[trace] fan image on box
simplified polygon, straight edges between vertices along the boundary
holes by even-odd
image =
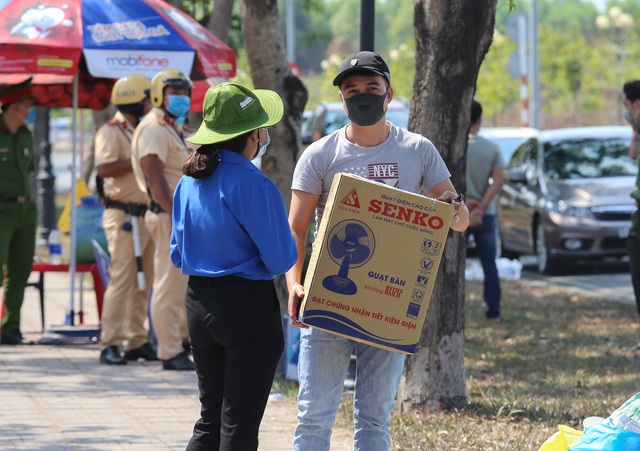
[[[334,262],[341,266],[337,275],[328,276],[323,280],[322,285],[327,289],[334,292],[346,295],[354,295],[357,291],[357,287],[355,283],[347,277],[350,268],[356,268],[362,266],[372,257],[375,247],[375,238],[371,229],[363,222],[352,220],[346,220],[335,225],[328,235],[328,252]]]

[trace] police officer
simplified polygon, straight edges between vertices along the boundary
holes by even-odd
[[[170,258],[170,244],[172,199],[174,191],[182,174],[182,166],[188,155],[188,149],[183,136],[182,124],[190,106],[190,98],[193,84],[187,75],[176,69],[166,69],[155,75],[151,83],[151,100],[153,108],[135,130],[132,142],[132,165],[138,186],[149,195],[150,204],[145,216],[145,221],[155,245],[154,272],[151,306],[151,319],[157,338],[157,352],[165,370],[195,370],[194,365],[183,345],[187,342],[185,298],[188,278],[172,265]]]
[[[103,225],[107,239],[111,258],[110,280],[105,293],[101,324],[100,363],[121,365],[130,360],[158,360],[155,351],[148,342],[148,332],[145,327],[149,292],[152,280],[154,247],[143,219],[146,208],[147,199],[136,183],[131,166],[131,141],[134,129],[142,118],[151,108],[149,96],[151,82],[145,75],[133,74],[119,79],[113,87],[111,100],[118,110],[114,117],[97,131],[95,141],[95,154],[98,176],[102,183],[102,192],[105,209],[103,216]],[[141,262],[144,273],[145,287],[139,287],[137,277],[138,267],[134,250],[134,238],[139,240]],[[124,358],[120,353],[119,347],[125,343]],[[131,227],[135,220],[137,227]]]
[[[37,224],[37,215],[36,206],[31,197],[31,184],[30,175],[35,169],[32,132],[25,126],[35,118],[31,88],[31,79],[24,82],[9,86],[0,92],[1,113],[0,118],[0,285],[4,285],[5,314],[0,327],[0,343],[4,345],[33,344],[23,338],[20,329],[20,312],[24,297],[24,291],[32,268]],[[6,263],[6,277],[2,283],[2,276]]]

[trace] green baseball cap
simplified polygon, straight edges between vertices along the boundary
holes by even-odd
[[[260,89],[250,90],[237,84],[225,82],[212,87],[207,91],[203,104],[203,122],[195,134],[187,138],[188,142],[201,145],[227,141],[238,136],[258,128],[272,126],[281,120],[283,113],[283,101],[275,91]]]

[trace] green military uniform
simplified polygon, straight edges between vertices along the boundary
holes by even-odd
[[[0,329],[2,334],[20,329],[20,311],[24,297],[24,292],[32,267],[37,225],[37,216],[36,205],[31,199],[31,184],[30,175],[35,169],[35,161],[33,147],[33,138],[30,130],[25,126],[21,126],[15,135],[8,129],[2,114],[0,114],[0,269],[5,270],[4,287],[5,314]]]

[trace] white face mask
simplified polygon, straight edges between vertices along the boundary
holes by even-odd
[[[269,133],[267,128],[263,128],[267,135],[266,141],[263,145],[258,141],[259,150],[257,154],[253,159],[258,158],[262,156],[266,153],[267,148],[270,143],[271,142]]]

